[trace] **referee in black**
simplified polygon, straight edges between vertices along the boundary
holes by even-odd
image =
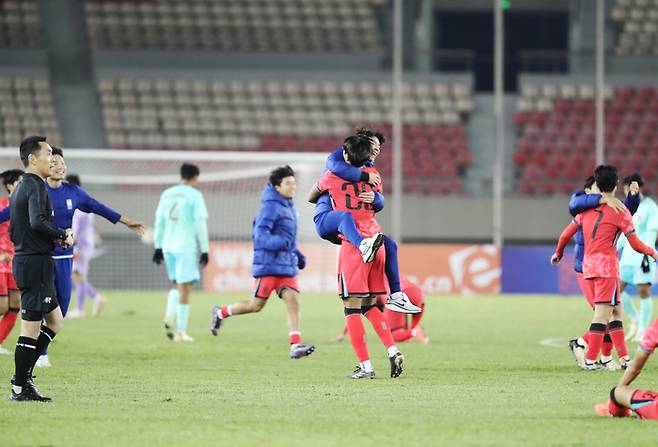
[[[51,399],[41,395],[33,383],[31,372],[39,355],[49,344],[63,325],[63,318],[57,299],[54,283],[54,264],[52,259],[55,243],[68,246],[73,245],[73,238],[70,230],[57,228],[52,222],[53,209],[44,182],[50,174],[52,150],[45,137],[31,136],[24,139],[20,146],[20,157],[26,171],[21,182],[12,195],[10,214],[10,237],[15,246],[15,256],[13,262],[13,273],[21,294],[21,328],[15,351],[15,375],[12,381],[12,389],[10,399],[14,401],[50,401]]]

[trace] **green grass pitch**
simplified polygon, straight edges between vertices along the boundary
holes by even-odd
[[[0,406],[0,446],[69,446],[405,446],[591,446],[598,442],[608,445],[656,445],[658,422],[596,418],[593,405],[604,400],[620,373],[578,371],[567,348],[540,347],[539,340],[550,338],[566,339],[583,333],[591,313],[583,300],[545,297],[491,297],[461,298],[429,297],[424,325],[431,342],[426,346],[415,343],[400,345],[407,358],[407,368],[401,379],[389,379],[386,355],[367,322],[370,353],[378,375],[376,380],[351,381],[345,377],[357,363],[347,340],[339,344],[328,341],[340,331],[343,321],[341,304],[334,296],[307,294],[302,297],[303,340],[318,345],[313,356],[293,362],[288,358],[285,306],[274,297],[260,314],[229,318],[215,339],[208,333],[207,325],[212,303],[228,304],[240,296],[193,294],[190,331],[196,342],[188,346],[167,341],[160,326],[166,293],[110,292],[107,312],[99,319],[69,320],[51,348],[52,369],[36,371],[40,391],[55,398],[51,404],[17,403],[8,401],[10,377],[13,371],[13,356],[0,356],[0,376],[5,384]],[[658,364],[653,359],[637,382],[637,386],[658,389]],[[12,348],[17,328],[6,345]]]

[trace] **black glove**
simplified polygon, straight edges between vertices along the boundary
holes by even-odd
[[[650,271],[650,269],[649,256],[645,254],[642,261],[641,266],[642,271],[645,273],[649,273]]]
[[[305,268],[306,264],[306,257],[298,250],[296,250],[296,254],[298,258],[298,262],[297,264],[299,269],[302,270]]]
[[[205,268],[209,262],[208,253],[201,253],[199,262],[201,267],[201,268]]]
[[[155,249],[155,251],[152,260],[155,264],[160,265],[164,259],[164,257],[162,249]]]

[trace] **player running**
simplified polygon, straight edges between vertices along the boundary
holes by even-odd
[[[640,389],[634,389],[629,385],[638,377],[649,358],[653,353],[658,345],[658,318],[646,330],[644,336],[639,346],[633,361],[625,371],[617,386],[611,389],[608,402],[595,405],[595,412],[601,416],[627,417],[632,415],[631,411],[641,419],[651,419],[658,420],[658,392]]]
[[[396,242],[385,235],[378,233],[369,238],[362,238],[355,225],[353,216],[347,212],[334,210],[329,194],[322,194],[317,200],[313,218],[318,235],[322,238],[337,245],[341,244],[340,234],[348,241],[358,248],[365,262],[372,262],[379,247],[383,244],[386,250],[386,260],[385,269],[391,293],[386,303],[386,307],[397,312],[412,313],[418,313],[422,310],[411,303],[401,287]],[[349,164],[345,161],[342,146],[329,155],[325,169],[343,179],[354,183],[359,182],[365,182],[376,188],[381,184],[381,178],[378,173],[365,171]],[[385,143],[385,137],[380,133],[361,128],[355,135],[369,138],[372,144],[370,157],[364,166],[371,167],[381,150],[381,145]],[[382,193],[375,192],[375,200],[371,203],[377,213],[385,206]]]
[[[382,313],[375,305],[377,296],[386,294],[387,284],[384,268],[385,248],[378,251],[372,263],[364,263],[357,247],[350,243],[341,243],[338,265],[338,292],[343,301],[347,327],[353,349],[359,361],[359,365],[349,378],[358,379],[375,377],[374,369],[369,357],[365,334],[365,329],[361,318],[362,314],[369,320],[387,350],[391,368],[390,377],[399,377],[403,370],[404,357],[395,345],[388,325]],[[323,193],[328,192],[337,210],[351,213],[354,218],[357,228],[362,237],[371,237],[382,231],[375,218],[375,212],[372,204],[376,192],[380,190],[363,181],[357,182],[347,182],[331,172],[326,172],[309,195],[309,201],[314,202]],[[347,139],[343,146],[345,160],[353,166],[361,167],[371,158],[371,139],[364,136],[352,136]],[[375,168],[366,168],[366,172],[376,172]]]
[[[579,190],[572,194],[569,204],[569,212],[574,217],[583,212],[601,205],[607,205],[623,213],[625,206],[633,216],[639,205],[639,185],[633,181],[626,193],[627,197],[624,203],[615,197],[609,198],[602,196],[595,183],[595,177],[591,176],[586,179],[583,190]],[[582,231],[580,228],[575,236],[574,257],[574,268],[579,286],[588,303],[594,309],[595,308],[593,298],[589,293],[582,271],[582,264],[585,243]],[[587,329],[581,337],[569,341],[569,346],[578,365],[582,368],[584,364],[585,355],[588,345],[589,332]],[[619,365],[612,360],[611,354],[613,346],[609,333],[606,332],[602,346],[600,363],[603,368],[613,371],[618,369]]]
[[[200,171],[196,165],[185,163],[180,168],[180,183],[167,189],[161,194],[155,217],[154,248],[153,262],[159,265],[165,260],[168,277],[173,287],[169,290],[164,323],[165,334],[171,340],[178,342],[192,342],[195,340],[187,334],[187,330],[190,310],[189,305],[191,286],[200,280],[200,268],[204,268],[208,263],[209,242],[207,224],[208,214],[203,195],[197,188]]]
[[[296,239],[297,233],[297,212],[293,201],[296,191],[295,173],[290,166],[283,166],[272,171],[269,180],[261,195],[262,205],[252,224],[252,236],[254,248],[253,267],[253,275],[256,281],[253,298],[221,307],[217,306],[213,307],[210,328],[212,335],[216,336],[224,320],[232,316],[260,312],[265,306],[273,291],[285,302],[287,308],[290,349],[290,358],[297,359],[311,355],[315,349],[314,345],[301,343],[300,312],[298,297],[299,293],[297,278],[298,270],[305,267],[306,259],[297,247]]]
[[[620,260],[621,286],[621,296],[624,309],[632,323],[626,336],[627,340],[636,335],[636,341],[642,340],[643,334],[652,320],[653,310],[653,302],[651,296],[651,289],[655,276],[655,263],[651,262],[648,257],[628,248],[625,244],[625,238],[621,237],[617,246],[623,250]],[[658,234],[658,207],[654,200],[642,193],[644,182],[640,174],[636,173],[624,179],[624,190],[627,191],[632,183],[637,183],[640,188],[640,200],[639,207],[633,218],[633,224],[637,231],[638,238],[646,245],[654,248]],[[631,297],[625,290],[628,285],[635,285],[640,296],[640,306],[639,315]]]
[[[658,259],[658,254],[654,249],[646,246],[639,239],[632,224],[632,217],[628,211],[618,212],[610,207],[602,205],[576,216],[573,222],[566,227],[560,237],[556,251],[550,262],[555,265],[560,262],[567,243],[581,227],[586,241],[583,265],[584,286],[589,295],[593,296],[595,305],[594,317],[589,332],[589,344],[583,368],[587,370],[594,370],[599,368],[596,362],[598,358],[606,331],[608,330],[621,364],[622,368],[626,368],[630,360],[625,342],[622,319],[623,311],[619,304],[619,264],[615,245],[619,236],[624,233],[634,249]],[[602,195],[608,199],[614,197],[618,181],[617,168],[607,165],[601,165],[595,169],[595,182]]]
[[[9,230],[9,221],[0,223],[0,315],[2,315],[0,322],[0,354],[7,355],[12,353],[2,345],[14,327],[20,307],[20,293],[16,284],[12,271],[12,263],[15,251],[14,246],[11,240]],[[21,180],[24,171],[16,169],[3,171],[0,175],[4,187],[9,195],[0,201],[0,209],[5,210],[9,210],[9,202],[10,196]]]

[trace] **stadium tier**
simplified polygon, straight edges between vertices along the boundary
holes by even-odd
[[[610,16],[617,26],[618,30],[617,40],[615,50],[616,54],[623,56],[658,56],[658,3],[654,0],[616,0]]]
[[[542,195],[569,193],[578,188],[586,177],[590,176],[594,165],[595,131],[595,118],[594,89],[592,85],[555,84],[533,85],[523,85],[514,121],[519,131],[514,162],[520,173],[517,189],[518,193]],[[658,90],[654,87],[618,87],[606,89],[605,142],[606,158],[609,163],[618,166],[622,175],[640,172],[648,181],[649,190],[657,193],[658,167]]]
[[[385,82],[262,82],[132,79],[102,80],[98,86],[103,110],[104,122],[110,146],[116,148],[147,148],[284,151],[327,151],[340,145],[343,138],[359,125],[367,125],[390,134],[391,86]],[[466,84],[445,84],[415,83],[404,85],[405,97],[403,108],[404,130],[405,189],[409,192],[424,194],[455,194],[462,191],[460,175],[472,162],[463,127],[473,107],[472,92]],[[383,151],[379,165],[385,175],[391,172],[391,151]]]
[[[49,140],[56,144],[60,143],[60,133],[53,106],[49,81],[44,78],[20,77],[0,77],[0,146],[14,147],[27,135],[34,134],[47,135]]]
[[[0,48],[15,48],[19,49],[40,48],[43,46],[38,8],[35,0],[6,0],[0,2]]]
[[[99,49],[155,48],[160,49],[207,49],[225,51],[267,52],[274,51],[297,52],[353,52],[383,50],[382,34],[377,13],[378,7],[386,2],[379,0],[234,0],[222,1],[200,0],[193,1],[177,0],[134,1],[85,1],[87,27],[93,47]]]

